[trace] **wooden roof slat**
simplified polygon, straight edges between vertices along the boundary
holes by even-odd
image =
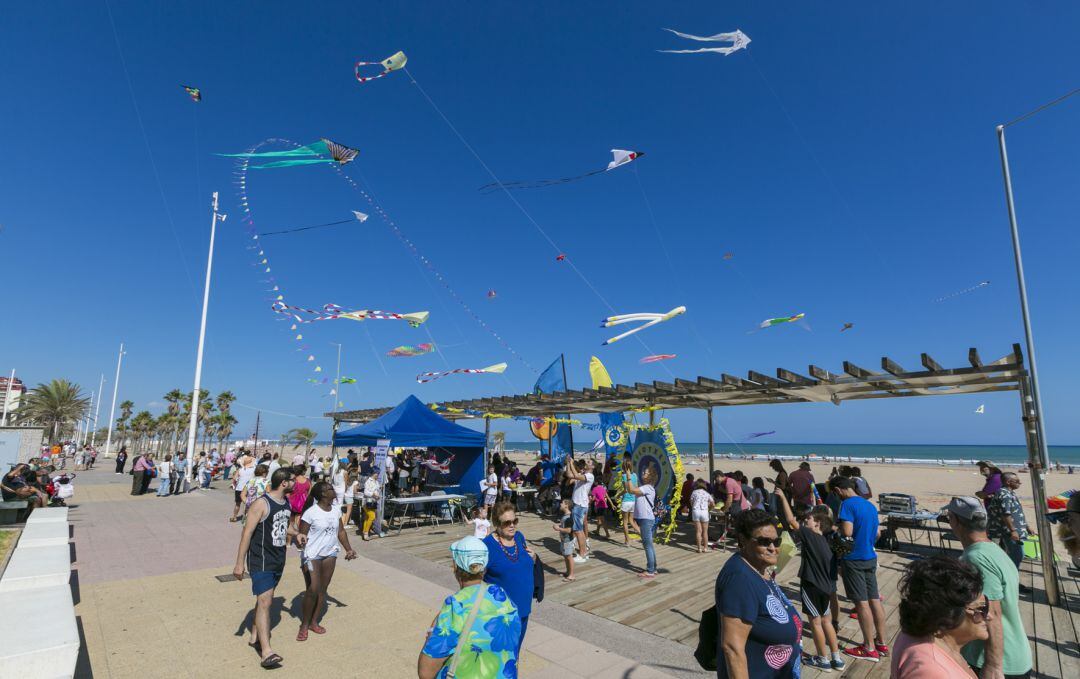
[[[777,377],[781,380],[795,384],[808,385],[813,385],[818,384],[818,380],[808,378],[783,368],[777,368]]]
[[[834,382],[839,376],[834,375],[828,371],[812,364],[808,366],[808,370],[813,377],[823,382]]]
[[[983,366],[982,361],[976,348],[970,348],[968,354],[968,359],[971,364],[973,368],[979,368]]]
[[[921,353],[921,363],[928,371],[935,372],[939,372],[944,371],[944,368],[939,364],[927,353]]]
[[[906,371],[901,366],[888,357],[882,357],[881,362],[882,369],[895,376],[902,376]]]

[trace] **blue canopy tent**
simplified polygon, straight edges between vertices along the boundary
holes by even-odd
[[[440,481],[448,486],[458,486],[458,491],[464,494],[479,492],[479,485],[484,476],[484,450],[486,443],[486,435],[451,422],[437,414],[414,396],[410,395],[395,408],[381,417],[366,424],[337,433],[333,444],[338,447],[361,446],[376,446],[380,439],[389,440],[392,447],[441,448],[454,456],[448,475],[440,477]]]

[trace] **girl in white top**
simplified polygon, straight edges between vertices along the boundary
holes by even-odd
[[[488,511],[486,506],[479,506],[473,509],[473,518],[466,522],[474,527],[474,537],[481,540],[487,537],[490,533],[491,523],[487,518]]]
[[[346,486],[343,499],[344,503],[343,509],[344,513],[342,519],[343,525],[347,526],[352,517],[353,510],[353,506],[356,501],[356,497],[358,493],[362,493],[358,476],[354,468],[349,470],[346,480]]]
[[[332,482],[336,497],[334,504],[334,508],[340,512],[343,505],[343,501],[346,490],[346,473],[344,468],[337,466],[332,475]]]
[[[157,496],[162,497],[169,495],[171,482],[170,477],[172,466],[172,454],[167,454],[164,461],[158,464],[157,468],[159,481],[159,487],[157,492]]]
[[[694,485],[694,489],[690,497],[691,518],[695,526],[696,545],[699,553],[705,553],[708,548],[708,528],[710,516],[709,511],[715,504],[713,497],[708,491],[706,482],[702,479],[698,479]]]
[[[355,559],[357,555],[351,547],[347,534],[340,520],[340,513],[332,507],[336,497],[333,487],[325,482],[318,482],[311,488],[305,510],[301,516],[299,532],[307,537],[303,549],[302,568],[307,586],[303,603],[303,613],[296,641],[306,641],[309,631],[319,634],[325,633],[325,629],[319,625],[315,618],[325,602],[327,589],[334,572],[340,542],[346,549],[346,560]]]
[[[499,482],[495,472],[494,466],[489,465],[486,478],[480,482],[480,487],[484,497],[484,505],[489,506],[494,505],[499,491]]]

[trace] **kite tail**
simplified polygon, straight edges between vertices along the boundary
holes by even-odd
[[[511,190],[543,188],[555,185],[573,182],[592,176],[608,172],[607,168],[603,169],[597,170],[576,176],[544,180],[495,182],[479,187],[478,191],[482,193],[487,194],[503,189]]]
[[[252,165],[249,169],[267,169],[296,166],[320,164],[338,164],[336,160],[328,158],[326,159],[301,159],[277,161],[261,165]]]

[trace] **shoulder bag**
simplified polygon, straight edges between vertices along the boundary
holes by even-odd
[[[451,661],[448,671],[446,675],[447,679],[454,679],[457,667],[466,644],[469,633],[475,621],[480,607],[485,595],[487,583],[481,583],[476,597],[461,632],[459,634],[459,639],[453,655]]]

